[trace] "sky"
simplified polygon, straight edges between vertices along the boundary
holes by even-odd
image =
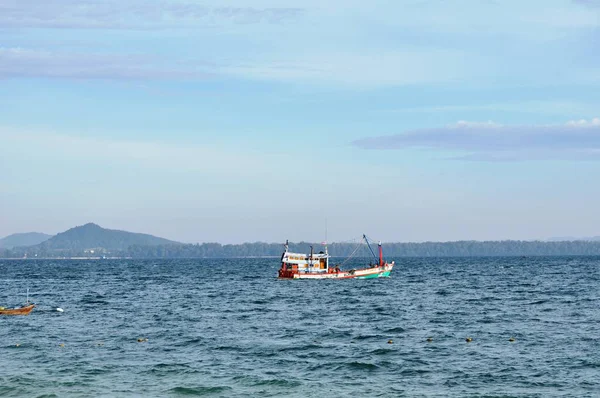
[[[600,0],[465,1],[419,0],[389,1],[317,0],[0,0],[0,237],[19,232],[57,233],[92,221],[106,228],[148,233],[182,242],[347,241],[365,234],[383,242],[523,239],[600,235]]]

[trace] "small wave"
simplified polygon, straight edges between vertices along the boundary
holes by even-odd
[[[200,337],[194,337],[196,338],[191,338],[187,340],[185,340],[179,341],[174,344],[174,346],[184,346],[200,344],[204,342],[202,338]]]
[[[100,304],[105,305],[109,304],[107,300],[105,300],[106,297],[100,294],[86,294],[86,295],[82,297],[81,302],[85,304]]]
[[[231,387],[225,386],[218,386],[214,387],[176,387],[169,390],[167,392],[178,395],[184,395],[201,396],[215,394],[230,390],[231,390]]]
[[[236,376],[232,379],[244,385],[253,386],[267,386],[290,387],[296,387],[301,385],[302,383],[296,380],[292,380],[276,378],[272,379],[262,379],[256,376],[240,375],[241,376]]]
[[[293,345],[288,347],[284,347],[278,350],[281,352],[292,352],[310,350],[319,349],[323,348],[319,345],[308,343],[310,344],[302,345]]]
[[[376,307],[372,310],[376,313],[381,314],[388,314],[389,308],[385,307]]]
[[[587,369],[599,369],[600,367],[600,361],[581,360],[578,364],[574,366],[574,368]]]
[[[352,332],[349,330],[339,330],[331,329],[326,331],[325,331],[322,336],[324,338],[332,338],[334,339],[347,338],[352,336]]]
[[[296,387],[301,385],[300,381],[281,379],[271,379],[269,380],[262,380],[258,381],[253,384],[255,386],[269,386],[290,387]]]
[[[422,375],[428,373],[430,373],[430,371],[425,369],[417,369],[407,368],[409,369],[404,369],[401,371],[400,372],[401,375],[406,376],[417,376]]]
[[[111,372],[112,371],[111,369],[103,368],[91,368],[93,369],[88,369],[82,372],[85,374],[90,376],[106,374]]]
[[[0,395],[2,396],[6,396],[10,394],[14,394],[14,396],[19,396],[24,393],[22,391],[24,390],[19,390],[19,389],[15,387],[5,386],[0,386]]]
[[[359,335],[354,337],[353,340],[364,341],[362,340],[367,340],[378,339],[382,337],[378,335],[370,334],[372,335]]]
[[[153,369],[159,370],[168,369],[172,369],[189,368],[189,365],[185,364],[180,364],[174,363],[168,364],[170,363],[160,363],[153,366]]]
[[[379,348],[381,349],[376,349],[368,353],[374,355],[378,355],[382,356],[383,355],[387,355],[396,351],[391,349],[387,349]]]
[[[350,362],[343,365],[338,368],[346,367],[355,370],[360,370],[373,371],[379,369],[379,366],[376,365],[372,363],[363,362],[357,361],[353,361],[355,362]]]
[[[534,301],[527,304],[529,305],[538,305],[547,303],[550,300],[537,300],[539,301]]]
[[[388,333],[401,333],[405,332],[405,329],[401,327],[393,327],[395,328],[386,329],[385,332]]]
[[[241,348],[238,346],[231,346],[222,345],[215,347],[214,350],[223,351],[239,351]]]
[[[417,358],[413,358],[411,359],[407,359],[406,362],[408,363],[420,365],[426,366],[430,365],[428,364],[430,363],[422,359]]]

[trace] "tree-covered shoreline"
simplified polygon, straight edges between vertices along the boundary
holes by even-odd
[[[208,243],[196,244],[131,245],[124,249],[108,249],[100,246],[83,249],[52,249],[41,245],[0,250],[0,258],[59,258],[84,257],[170,258],[224,258],[279,257],[283,250],[283,244],[277,243],[253,242],[255,243],[231,244]],[[407,242],[387,243],[383,245],[385,257],[390,259],[404,257],[469,257],[492,256],[549,256],[572,255],[600,255],[600,242],[576,241],[545,242],[540,241],[457,241],[453,242],[425,242],[415,243]],[[367,257],[371,255],[365,244],[357,248],[357,243],[331,243],[328,247],[330,255],[338,257],[346,257],[352,254],[362,257]],[[290,243],[290,250],[309,254],[311,244],[316,252],[323,250],[322,244],[305,242]]]

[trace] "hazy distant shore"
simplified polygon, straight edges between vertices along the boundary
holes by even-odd
[[[282,243],[271,243],[259,242],[236,244],[205,243],[185,244],[150,235],[117,230],[105,229],[94,223],[89,223],[52,236],[35,233],[25,234],[15,234],[0,240],[12,243],[10,247],[0,245],[0,258],[23,259],[22,258],[88,260],[117,259],[163,259],[226,258],[266,258],[279,257],[283,249]],[[480,257],[531,256],[600,255],[600,241],[571,240],[561,241],[529,241],[505,240],[501,241],[408,242],[383,243],[383,250],[385,258],[418,257]],[[334,257],[347,257],[351,255],[359,257],[371,257],[373,252],[362,241],[334,242],[328,244],[328,252]],[[315,252],[324,250],[323,243],[307,242],[291,242],[290,251],[309,254],[311,246]],[[31,242],[34,238],[40,241],[36,244],[18,244],[18,242]]]
[[[282,253],[283,245],[278,243],[250,243],[235,245],[223,245],[216,243],[206,243],[202,244],[176,244],[147,246],[143,245],[133,245],[123,249],[112,249],[99,246],[85,249],[53,249],[41,247],[29,247],[0,250],[0,258],[22,259],[27,258],[96,260],[109,259],[184,259],[207,258],[278,258]],[[382,245],[385,258],[420,257],[503,257],[526,256],[591,256],[600,255],[600,242],[573,241],[557,242],[525,241],[460,241],[456,242],[390,243]],[[371,251],[365,245],[358,247],[356,243],[332,243],[328,245],[328,252],[335,257],[346,257],[352,254],[358,257],[372,257]],[[290,250],[302,253],[309,253],[311,245],[316,252],[323,250],[323,245],[308,242],[290,243]]]

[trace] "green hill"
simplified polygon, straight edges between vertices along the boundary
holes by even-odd
[[[52,235],[42,233],[34,232],[27,233],[16,233],[0,239],[0,248],[10,249],[14,247],[23,246],[29,246],[36,245],[45,241],[49,239]]]
[[[89,223],[82,226],[78,226],[56,235],[42,243],[26,249],[32,251],[49,252],[53,251],[70,250],[81,250],[101,248],[107,250],[124,250],[132,245],[153,246],[158,245],[177,244],[179,243],[147,234],[129,232],[118,230],[105,229],[93,223]]]

